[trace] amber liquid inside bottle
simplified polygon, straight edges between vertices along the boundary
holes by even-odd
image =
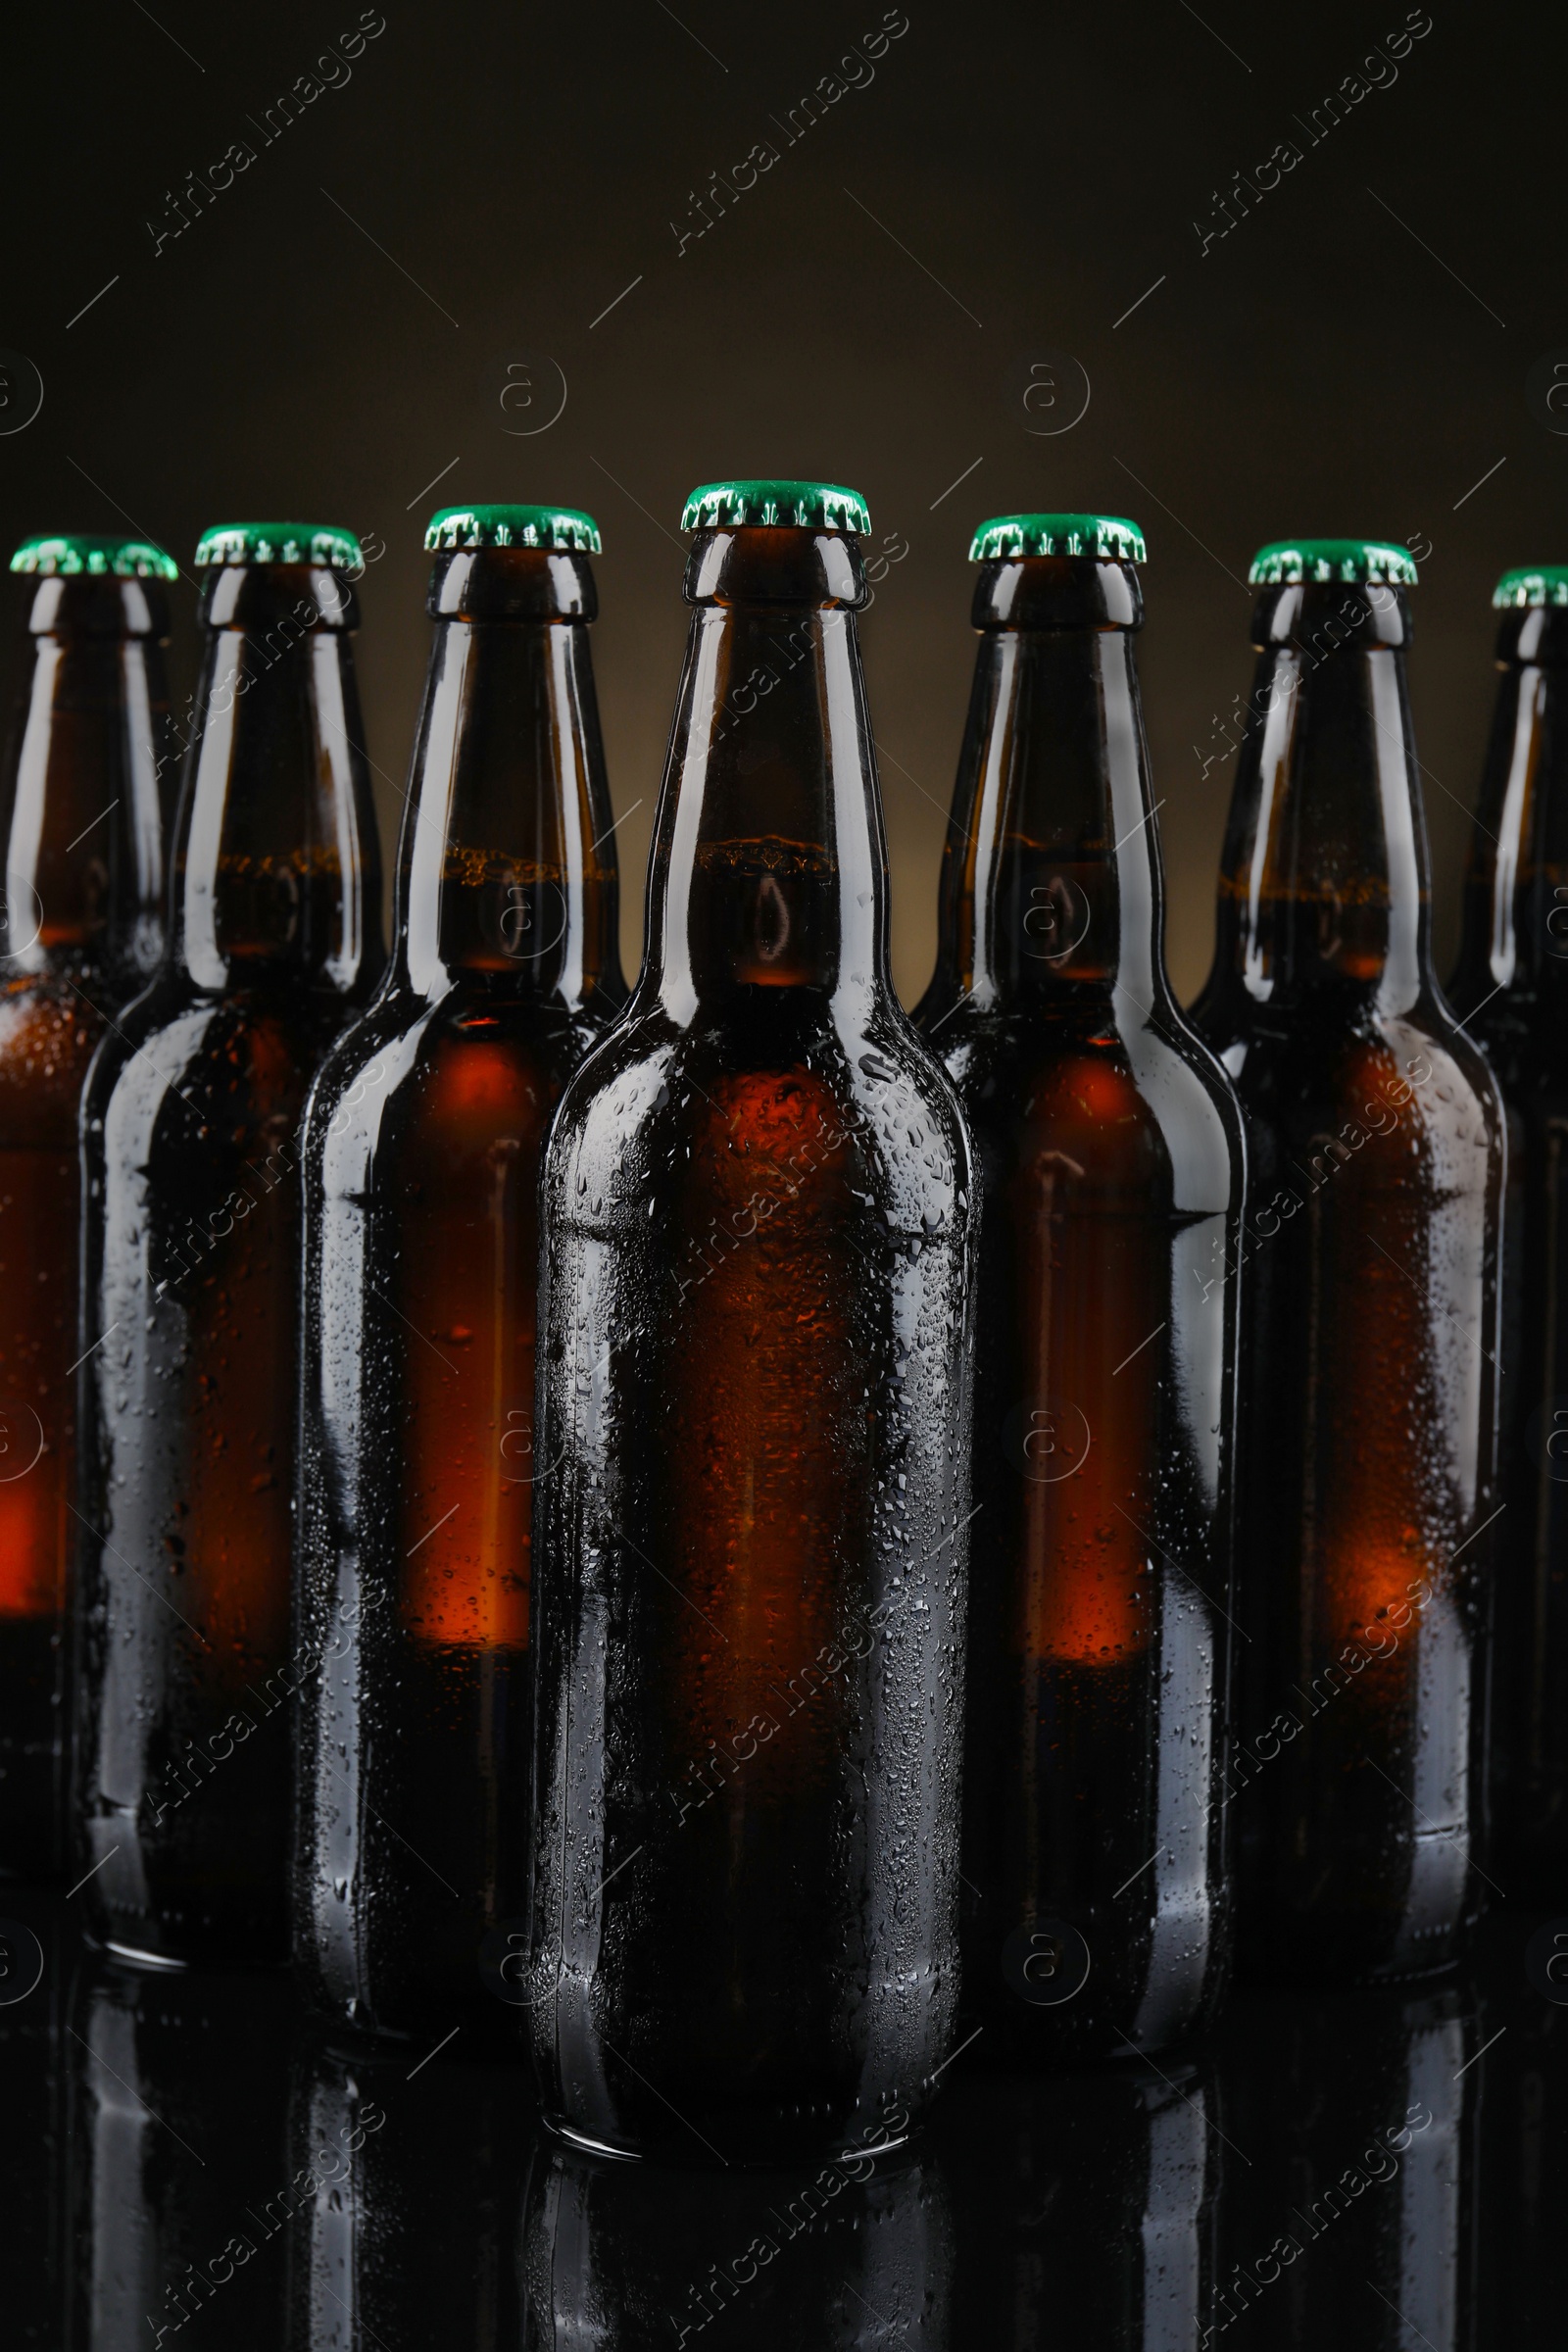
[[[96,1062],[83,1112],[89,1201],[83,1315],[85,1447],[77,1723],[77,1809],[94,1933],[118,1948],[164,1959],[265,1963],[284,1958],[289,1793],[291,1509],[299,1366],[299,1127],[306,1092],[324,1052],[380,974],[378,857],[348,636],[356,613],[350,587],[334,572],[261,565],[220,568],[207,577],[201,732],[188,759],[174,860],[170,952],[151,988],[127,1012]]]
[[[712,2163],[906,2130],[946,2050],[954,2006],[967,1418],[968,1167],[954,1099],[896,1004],[887,973],[885,862],[853,617],[865,593],[855,544],[833,533],[751,528],[700,536],[687,573],[694,617],[650,872],[648,961],[626,1017],[567,1089],[545,1160],[540,1395],[543,1477],[535,1531],[537,1683],[533,2044],[551,2121],[592,2145]]]
[[[1243,1185],[1240,1120],[1225,1079],[1175,1009],[1163,970],[1159,861],[1132,647],[1143,610],[1135,568],[1089,559],[1030,559],[986,566],[976,593],[977,671],[944,868],[938,970],[917,1017],[954,1077],[976,1143],[981,1194],[973,1555],[968,1625],[970,1700],[965,1757],[965,1999],[995,2052],[1069,2055],[1165,2045],[1213,2008],[1230,1941],[1223,1788],[1230,1611],[1237,1295],[1231,1274]]]
[[[309,1212],[302,1530],[300,1813],[296,1852],[296,1955],[315,2001],[364,2027],[408,2032],[426,2010],[516,2025],[480,1977],[481,1948],[496,1937],[498,1966],[525,1957],[531,1521],[540,1460],[534,1442],[538,1159],[563,1085],[624,999],[616,943],[616,877],[588,636],[597,597],[585,558],[491,548],[439,559],[428,605],[437,625],[399,865],[396,949],[382,995],[322,1071],[307,1149]]]
[[[1253,1369],[1245,1399],[1246,1501],[1240,1546],[1241,1698],[1232,1780],[1241,1829],[1240,1893],[1244,1955],[1254,1968],[1396,1974],[1446,1963],[1474,1899],[1470,1847],[1480,1829],[1485,1650],[1494,1493],[1501,1113],[1491,1073],[1445,1004],[1431,970],[1425,844],[1402,666],[1409,612],[1394,589],[1303,586],[1265,593],[1256,615],[1261,661],[1227,835],[1215,966],[1196,1017],[1232,1073],[1247,1116],[1251,1185],[1243,1255],[1246,1327]]]
[[[157,773],[167,750],[166,598],[161,586],[131,578],[51,577],[33,583],[27,623],[30,659],[7,767],[1,827],[7,866],[0,911],[0,1874],[43,1875],[61,1860],[64,1617],[74,1540],[75,1413],[72,1373],[77,1354],[79,1209],[76,1110],[89,1060],[108,1023],[149,975],[161,944],[163,876]]]
[[[1496,1527],[1497,1603],[1490,1741],[1491,1873],[1511,1898],[1552,1898],[1568,1873],[1568,613],[1539,607],[1504,615],[1497,643],[1498,691],[1466,875],[1462,947],[1448,993],[1496,1073],[1508,1116],[1508,1203],[1505,1217],[1500,1498],[1507,1506]]]

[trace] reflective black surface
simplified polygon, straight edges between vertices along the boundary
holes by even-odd
[[[1461,1971],[1398,1986],[1240,1994],[1206,2040],[1157,2060],[1032,2073],[987,2063],[984,2034],[947,2073],[927,2128],[897,2153],[781,2171],[655,2167],[583,2155],[542,2130],[527,2069],[484,2049],[470,2027],[433,2027],[428,2047],[358,2044],[307,2021],[284,1977],[127,1968],[82,1949],[79,1900],[11,1890],[0,1939],[0,2303],[7,2348],[267,2352],[659,2352],[659,2347],[918,2347],[920,2352],[1166,2352],[1334,2344],[1334,2352],[1513,2352],[1557,2341],[1565,2282],[1562,2217],[1568,2163],[1568,1986],[1547,1977],[1554,1922],[1507,1911],[1484,1921]]]

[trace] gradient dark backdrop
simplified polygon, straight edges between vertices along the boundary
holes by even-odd
[[[1464,841],[1493,689],[1491,587],[1503,564],[1568,557],[1567,449],[1526,402],[1531,366],[1568,344],[1556,181],[1567,34],[1547,7],[1357,6],[1260,16],[1228,0],[1111,7],[865,5],[453,5],[385,0],[357,58],[317,67],[363,21],[357,2],[261,7],[116,4],[7,12],[6,285],[0,343],[42,372],[44,403],[32,423],[0,435],[0,533],[136,524],[188,563],[203,524],[276,515],[348,523],[380,548],[363,585],[362,682],[384,819],[396,822],[425,654],[423,522],[441,501],[533,499],[587,505],[605,533],[596,658],[626,889],[628,965],[641,943],[641,873],[684,631],[678,509],[693,482],[737,471],[825,475],[867,494],[876,541],[904,545],[863,626],[894,860],[897,981],[912,1000],[932,960],[935,870],[972,663],[966,542],[977,517],[1025,507],[1095,507],[1135,516],[1149,536],[1144,678],[1171,896],[1170,965],[1185,998],[1206,970],[1214,866],[1233,762],[1225,713],[1250,683],[1248,559],[1261,540],[1299,532],[1390,536],[1423,551],[1413,680],[1446,968]],[[1301,158],[1224,236],[1218,199],[1287,140]],[[778,158],[704,233],[695,199],[762,141]],[[1024,407],[1030,371],[1066,353],[1088,374],[1089,409],[1067,431],[1029,430],[1073,413],[1075,375],[1055,364],[1056,411]],[[172,198],[240,140],[255,159],[179,225]],[[304,75],[338,77],[268,140],[268,110]],[[192,594],[177,590],[176,694],[193,683]],[[858,77],[807,128],[799,103],[827,76]],[[1334,125],[1312,113],[1352,74],[1376,75]],[[1361,64],[1413,17],[1431,27],[1389,65]],[[508,364],[527,365],[531,407],[501,404]]]

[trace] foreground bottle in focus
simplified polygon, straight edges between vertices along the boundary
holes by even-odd
[[[972,1256],[967,1143],[953,1092],[897,1004],[888,972],[886,857],[854,614],[865,601],[859,498],[826,484],[740,481],[693,493],[685,594],[694,611],[650,866],[646,964],[625,1018],[568,1087],[545,1157],[540,1339],[533,2035],[549,2120],[593,2146],[709,2160],[845,2148],[919,2112],[955,2015]]]
[[[60,1863],[63,1826],[65,1604],[74,1542],[74,1404],[79,1230],[77,1109],[90,1056],[114,1015],[149,979],[161,947],[164,875],[158,782],[168,755],[167,585],[178,572],[165,552],[136,539],[40,535],[19,546],[10,567],[27,581],[27,658],[0,797],[6,867],[0,909],[0,1875],[44,1876]]]
[[[350,534],[305,525],[244,525],[209,532],[198,549],[205,635],[200,731],[187,760],[174,850],[169,947],[156,978],[99,1050],[84,1098],[85,1245],[82,1322],[82,1514],[75,1711],[78,1858],[94,1935],[117,1949],[163,1960],[271,1963],[285,1959],[289,1766],[289,1592],[300,1313],[298,1132],[306,1089],[323,1054],[381,974],[378,858],[351,651],[360,552]]]
[[[1492,1873],[1510,1897],[1554,1897],[1568,1878],[1568,565],[1508,571],[1496,588],[1498,692],[1466,874],[1463,938],[1449,995],[1494,1066],[1509,1118],[1509,1181],[1504,1268],[1501,1498],[1507,1507],[1497,1526],[1497,1615],[1491,1738]]]
[[[1142,534],[1117,517],[1048,514],[997,518],[975,534],[977,671],[944,861],[937,973],[916,1017],[953,1077],[973,1137],[981,1215],[963,1857],[964,2008],[1019,2052],[1086,2055],[1168,2044],[1213,2008],[1229,1955],[1224,1783],[1229,1639],[1239,1225],[1244,1160],[1240,1116],[1225,1075],[1181,1018],[1164,973],[1162,876],[1134,656],[1142,615]]]
[[[478,2002],[499,2023],[506,2013],[480,1985],[480,1944],[499,1936],[498,1967],[525,1964],[530,1543],[539,1153],[564,1084],[622,1000],[612,826],[589,646],[598,531],[588,514],[532,506],[441,511],[428,528],[434,637],[399,861],[394,956],[380,997],[326,1062],[312,1100],[305,1144],[307,1241],[299,1639],[301,1720],[295,1953],[317,2003],[366,2028],[406,2031],[423,2006]]]
[[[1305,541],[1264,548],[1252,565],[1259,662],[1225,840],[1214,967],[1194,1018],[1234,1078],[1246,1116],[1250,1197],[1243,1246],[1244,1494],[1238,1534],[1239,1710],[1232,1775],[1239,1815],[1238,1894],[1242,1959],[1254,1969],[1395,1975],[1446,1963],[1474,1902],[1471,1846],[1479,1835],[1494,1488],[1499,1225],[1505,1155],[1501,1104],[1483,1056],[1452,1017],[1433,974],[1426,841],[1404,671],[1414,566],[1402,550],[1366,542]]]

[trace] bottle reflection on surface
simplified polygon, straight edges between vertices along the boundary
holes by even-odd
[[[184,2352],[277,2352],[283,2322],[284,2244],[293,2207],[286,2191],[284,2113],[287,1988],[281,1980],[131,1969],[84,1964],[73,1991],[65,2044],[71,2275],[67,2341],[71,2352],[138,2352],[161,2346]]]
[[[525,2070],[488,2060],[481,2068],[443,2057],[412,2067],[407,2052],[378,2057],[308,2030],[295,2042],[291,2074],[286,2178],[294,2214],[287,2254],[288,2352],[425,2352],[442,2343],[469,2352],[512,2352],[518,2339],[515,2230],[535,2106]]]
[[[1338,2352],[1472,2352],[1480,2052],[1474,1993],[1460,1982],[1418,1992],[1362,1989],[1346,1995],[1252,1995],[1237,2002],[1219,2041],[1230,2138],[1221,2223],[1221,2261],[1211,2329],[1200,2342],[1241,2352],[1254,2346],[1319,2346],[1332,2339]]]
[[[1486,1922],[1479,1956],[1482,1999],[1476,2036],[1486,2053],[1473,2072],[1483,2078],[1480,2092],[1481,2178],[1476,2288],[1476,2352],[1513,2352],[1517,2346],[1550,2342],[1562,2332],[1564,2183],[1568,2179],[1568,1918],[1538,1922],[1533,1915],[1507,1912]]]
[[[74,1946],[57,1902],[35,1890],[8,1886],[0,1896],[0,2208],[7,2220],[0,2231],[0,2336],[10,2352],[54,2352],[61,2335],[61,2308],[69,2252],[63,2209],[64,2169],[60,2074],[64,2034],[64,2000]]]
[[[946,2352],[956,2344],[953,2228],[947,2192],[928,2141],[914,2154],[852,2154],[815,2168],[704,2174],[603,2160],[541,2137],[530,2170],[519,2259],[523,2302],[522,2352],[633,2352],[663,2345],[725,2352],[731,2347],[800,2347],[802,2352]]]
[[[1213,2071],[1205,2059],[1173,2058],[1154,2065],[1130,2062],[1034,2076],[974,2071],[952,2081],[933,2130],[955,2196],[957,2242],[953,2302],[964,2318],[964,2341],[999,2352],[1054,2352],[1070,2345],[1101,2352],[1190,2352],[1212,2315],[1217,2202],[1226,2148],[1218,2127]]]

